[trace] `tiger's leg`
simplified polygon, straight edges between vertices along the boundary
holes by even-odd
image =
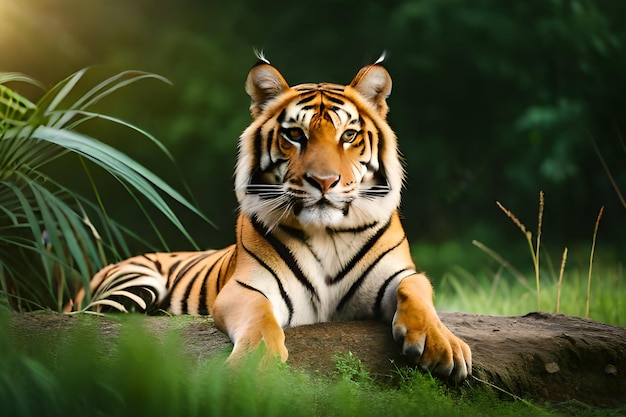
[[[234,345],[228,360],[235,361],[257,348],[263,340],[267,350],[265,354],[265,360],[279,357],[283,362],[287,360],[288,352],[285,346],[285,337],[284,332],[274,315],[271,302],[260,292],[247,287],[235,280],[230,280],[218,294],[211,314],[217,326],[229,336]]]
[[[418,273],[402,280],[397,289],[397,309],[393,319],[393,337],[398,341],[403,341],[403,354],[416,358],[422,368],[430,371],[434,374],[445,377],[451,376],[457,381],[464,380],[471,372],[471,351],[468,345],[452,333],[440,320],[434,307],[432,288],[428,279],[424,274]]]

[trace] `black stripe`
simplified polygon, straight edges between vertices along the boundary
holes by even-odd
[[[324,93],[325,98],[326,98],[330,101],[336,104],[343,105],[345,105],[345,101],[341,99],[335,97],[331,94],[326,93],[325,95]]]
[[[220,265],[220,270],[218,274],[218,276],[216,280],[216,284],[215,291],[216,289],[216,294],[219,294],[222,285],[222,278],[224,278],[224,275],[220,272],[223,267],[224,262],[224,258],[228,255],[231,255],[229,262],[232,262],[233,257],[232,255],[232,251],[226,251],[226,252],[222,257],[222,261]]]
[[[274,161],[272,159],[272,143],[275,136],[275,130],[271,130],[268,134],[266,140],[266,152],[268,156],[268,160],[269,160],[271,165]],[[260,161],[259,159],[257,167],[258,166],[260,166]],[[268,170],[268,167],[265,167],[264,170]]]
[[[265,294],[261,291],[260,290],[249,285],[241,281],[237,280],[236,281],[237,283],[243,287],[252,291],[254,291],[262,295],[267,299],[269,300]]]
[[[175,276],[172,275],[174,271],[179,264],[181,264],[182,260],[176,261],[169,270],[168,275],[168,284],[171,278],[173,282],[169,288],[168,287],[168,292],[165,298],[161,303],[161,307],[164,308],[171,306],[171,298],[174,291],[182,281],[182,279],[189,269],[211,254],[200,252],[192,258],[186,260],[181,269]],[[182,301],[186,306],[186,297]],[[186,294],[189,290],[189,288],[186,288]]]
[[[116,287],[124,284],[137,278],[146,276],[142,273],[134,272],[124,272],[123,274],[119,274],[120,273],[119,272],[115,272],[118,273],[119,275],[116,281],[115,285]],[[143,285],[141,286],[134,286],[137,288],[148,287],[151,285]],[[108,277],[111,274],[107,274]]]
[[[369,158],[369,160],[365,161],[360,161],[369,171],[373,171],[371,167],[371,161],[374,155],[373,149],[373,140],[374,142],[373,134],[369,129],[367,132],[367,139],[369,146],[370,153]],[[378,157],[379,161],[381,158],[380,154],[379,153]],[[363,151],[368,148],[364,146]],[[365,140],[365,136],[363,139]],[[363,152],[363,153],[361,155],[365,153]]]
[[[382,133],[378,127],[377,125],[378,150],[378,156],[379,168],[377,172],[384,179],[384,183],[387,183],[386,177],[387,178],[386,170],[383,163],[384,158],[383,151],[383,146]]]
[[[261,156],[262,134],[262,129],[260,128],[256,131],[254,139],[254,159],[251,163],[252,168],[253,167],[258,167],[260,163]]]
[[[148,254],[144,254],[143,257],[144,258],[152,263],[155,269],[161,274],[162,274],[162,266],[160,262],[156,259],[150,259],[152,258],[148,257]],[[158,256],[155,254],[151,254],[156,257]]]
[[[149,314],[155,310],[159,305],[157,304],[158,299],[151,300],[149,296],[145,292],[155,295],[158,293],[153,285],[142,285],[137,285],[125,288],[126,290],[138,296],[146,302],[146,308],[144,309],[132,299],[121,295],[115,295],[107,297],[113,299],[127,300],[131,302],[133,306],[136,306],[137,310]],[[116,287],[123,285],[134,280],[146,276],[142,273],[130,272],[119,276],[115,283]],[[97,287],[94,291],[98,291],[101,287]],[[138,266],[143,266],[136,264],[132,264]],[[123,303],[127,306],[129,304]]]
[[[335,113],[338,118],[340,118],[339,113],[338,115],[337,109],[342,110],[338,107],[334,106],[328,110],[329,111],[324,114],[324,119],[334,125],[333,120],[329,114],[331,111]]]
[[[283,109],[279,115],[278,115],[277,119],[277,123],[280,124],[284,121],[286,114],[286,109]]]
[[[184,315],[188,313],[188,305],[189,297],[190,297],[193,286],[197,279],[199,278],[200,272],[197,272],[193,277],[187,285],[184,296],[182,300],[181,307],[181,311]]]
[[[168,284],[170,283],[170,279],[169,278],[173,276],[173,274],[174,270],[178,267],[181,262],[181,260],[177,260],[179,261],[174,262],[168,270],[167,274],[168,278]]]
[[[178,273],[175,278],[176,282],[175,281],[174,286],[175,286],[180,282],[182,277],[193,267],[211,255],[213,253],[207,253],[199,252],[198,254],[194,254],[192,258],[186,260],[186,262]]]
[[[378,263],[382,258],[392,251],[398,247],[406,240],[406,236],[396,244],[386,250],[377,257],[375,261],[370,264],[370,265],[359,278],[356,282],[354,282],[348,291],[344,296],[339,303],[337,307],[337,311],[342,310],[350,300],[361,286],[371,271]]]
[[[161,302],[159,306],[163,309],[167,309],[170,305],[171,293],[172,289],[175,284],[173,276],[174,270],[180,265],[181,261],[180,259],[172,264],[168,270],[166,275],[167,279],[166,287],[168,292],[165,297]]]
[[[281,230],[291,237],[302,242],[308,248],[310,252],[314,257],[317,262],[321,265],[322,261],[317,253],[313,249],[309,243],[305,234],[302,230],[284,225],[280,225],[279,228]],[[330,235],[332,233],[329,228],[327,231]]]
[[[315,99],[316,97],[315,91],[314,93],[307,96],[303,98],[299,101],[298,100],[297,105],[301,105],[309,102]]]
[[[399,275],[404,272],[409,270],[405,268],[395,273],[388,278],[384,282],[379,289],[375,302],[374,307],[374,313],[377,318],[382,318],[382,312],[381,307],[383,298],[387,288],[391,282]]]
[[[202,284],[200,290],[199,298],[198,314],[202,315],[206,315],[210,314],[207,302],[208,282],[210,275],[215,268],[219,261],[222,260],[222,265],[224,256],[223,256],[216,261],[209,267],[207,271],[204,275]],[[220,275],[219,273],[216,281],[219,281]]]
[[[275,280],[280,292],[282,298],[285,304],[288,309],[289,315],[287,326],[289,326],[291,322],[294,310],[293,309],[293,304],[289,296],[286,292],[277,274],[274,270],[255,254],[247,248],[242,241],[242,246],[245,251],[251,256],[264,268],[271,273]],[[238,281],[236,281],[243,285],[245,285]]]
[[[303,230],[281,224],[280,226],[279,224],[279,229],[280,229],[291,237],[292,237],[303,242],[307,241],[306,240],[306,237]]]
[[[378,221],[374,221],[374,222],[362,225],[357,227],[341,229],[330,228],[327,228],[327,232],[330,234],[348,233],[352,233],[356,234],[361,233],[369,229],[371,229],[377,226],[378,225]]]
[[[354,267],[360,260],[376,243],[389,227],[391,223],[391,217],[387,223],[378,230],[375,235],[371,237],[355,256],[351,260],[344,268],[344,269],[337,274],[331,282],[331,284],[335,284],[341,281]]]
[[[366,148],[365,145],[364,147],[365,142],[363,138],[353,146],[356,148],[360,148],[359,147],[363,148],[360,151],[359,156],[363,156],[365,152]]]
[[[315,289],[298,264],[297,261],[291,251],[278,239],[273,235],[259,222],[255,219],[251,219],[252,224],[257,233],[264,237],[266,240],[278,254],[301,284],[310,292],[315,299],[319,302],[319,296]],[[316,312],[317,314],[317,305],[314,305]]]

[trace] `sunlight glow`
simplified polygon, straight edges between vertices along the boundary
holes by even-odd
[[[2,52],[2,60],[0,60],[0,70],[5,70],[4,66],[8,62],[13,62],[14,55],[19,54],[20,45],[23,44],[21,40],[25,32],[29,32],[28,23],[29,8],[23,2],[14,0],[0,0],[0,49]]]

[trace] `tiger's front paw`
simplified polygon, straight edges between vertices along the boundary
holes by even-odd
[[[395,340],[403,343],[403,354],[413,358],[422,368],[437,376],[445,378],[450,377],[457,383],[465,379],[471,372],[472,362],[471,351],[468,345],[450,331],[436,316],[428,318],[424,317],[420,320],[414,320],[401,314],[396,313],[393,322],[393,335]]]
[[[438,376],[446,378],[451,377],[456,382],[460,382],[471,374],[472,364],[471,350],[467,344],[453,334],[441,321],[435,310],[432,301],[432,290],[426,277],[422,273],[406,278],[399,284],[397,291],[397,309],[393,319],[392,329],[395,340],[403,343],[403,354],[414,358],[420,366]]]

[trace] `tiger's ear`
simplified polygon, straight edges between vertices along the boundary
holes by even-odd
[[[392,87],[392,81],[390,75],[384,67],[377,63],[363,68],[359,72],[352,81],[350,86],[360,93],[377,111],[383,118],[386,117],[388,110],[386,99],[390,95]]]
[[[289,86],[279,71],[267,62],[262,60],[257,65],[253,67],[249,73],[246,81],[245,90],[252,100],[250,107],[250,111],[253,119],[259,116],[268,102],[289,89]]]

